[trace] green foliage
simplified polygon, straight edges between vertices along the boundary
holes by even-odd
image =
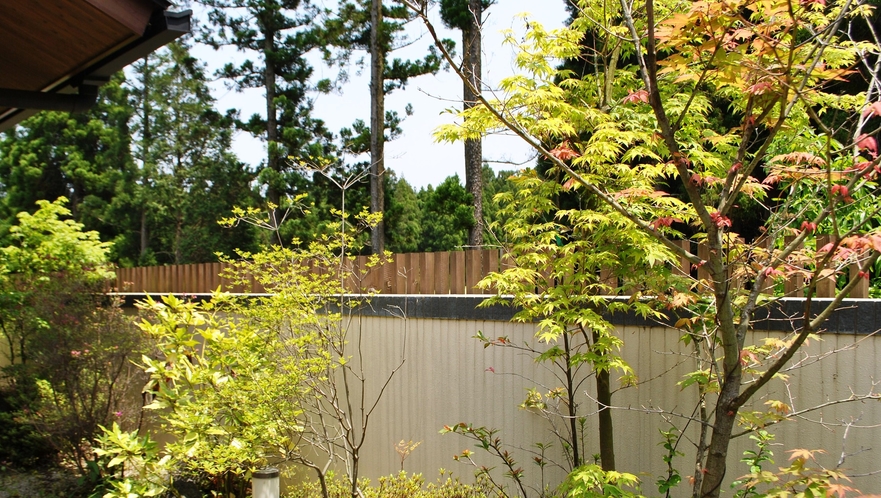
[[[637,498],[641,496],[638,491],[639,480],[635,475],[611,471],[605,471],[598,465],[593,464],[580,467],[572,471],[568,476],[562,487],[564,495],[568,498],[598,498],[602,497]]]
[[[163,431],[175,436],[175,441],[165,445],[164,454],[172,456],[186,471],[209,476],[222,482],[245,481],[251,469],[263,465],[269,460],[282,460],[297,449],[297,441],[302,429],[300,402],[306,393],[302,386],[305,368],[323,369],[323,365],[315,361],[304,367],[300,358],[287,354],[308,338],[282,337],[247,320],[230,319],[227,314],[237,311],[227,296],[217,295],[205,304],[182,301],[172,296],[164,297],[161,303],[149,299],[140,305],[149,313],[139,326],[156,344],[157,356],[142,356],[141,365],[152,379],[147,391],[153,392],[153,401],[145,408],[157,411]]]
[[[377,483],[373,484],[367,479],[362,480],[359,487],[364,498],[479,498],[494,496],[501,496],[494,493],[483,483],[465,484],[441,470],[441,476],[434,482],[426,483],[421,474],[414,474],[410,475],[403,471],[398,474],[380,477]],[[285,498],[316,498],[322,496],[316,482],[310,482],[297,486],[295,490],[287,492]],[[332,475],[328,480],[329,498],[345,498],[351,496],[351,489],[348,483]]]
[[[761,429],[750,435],[750,439],[756,442],[757,450],[745,450],[741,462],[746,463],[749,468],[749,476],[754,476],[761,475],[763,471],[762,465],[766,463],[774,465],[773,453],[769,448],[775,436],[762,429]],[[762,496],[757,491],[756,483],[751,481],[747,478],[742,478],[732,483],[732,488],[740,488],[735,495],[738,498],[745,498]]]
[[[238,121],[237,126],[267,143],[267,155],[257,174],[257,182],[264,188],[269,202],[280,206],[282,197],[297,195],[298,175],[284,158],[323,158],[332,155],[331,136],[322,121],[312,116],[312,101],[308,97],[313,70],[307,58],[307,54],[324,46],[326,42],[317,23],[318,7],[299,0],[206,0],[210,29],[203,31],[200,40],[215,48],[226,45],[233,45],[239,50],[248,54],[249,58],[238,64],[228,63],[217,72],[217,76],[228,79],[236,89],[260,88],[265,90],[267,115],[255,114],[244,121]]]
[[[774,439],[773,435],[762,430],[756,432],[749,437],[756,442],[757,451],[746,450],[741,461],[749,465],[750,472],[731,484],[738,491],[734,495],[739,498],[754,497],[772,498],[845,496],[850,492],[859,492],[849,484],[850,480],[845,473],[835,469],[827,469],[820,466],[812,467],[810,462],[815,462],[815,456],[823,450],[814,451],[803,449],[790,450],[789,467],[780,467],[775,471],[762,469],[765,463],[774,464],[773,453],[768,448]]]
[[[464,423],[459,423],[451,426],[446,426],[441,430],[442,434],[450,433],[459,434],[475,442],[475,446],[493,457],[502,463],[504,470],[504,476],[513,482],[521,496],[527,496],[524,479],[524,470],[517,463],[498,435],[499,430],[481,426],[477,427]],[[498,493],[503,496],[507,495],[506,486],[493,478],[492,468],[477,464],[473,458],[474,452],[466,449],[459,455],[455,456],[453,460],[469,462],[476,470],[476,476],[491,486]]]
[[[531,21],[524,37],[509,36],[521,73],[502,80],[497,97],[458,114],[461,121],[438,128],[439,140],[475,140],[485,134],[509,129],[525,139],[552,166],[541,175],[525,175],[517,191],[503,201],[522,208],[521,221],[507,221],[513,268],[486,280],[501,294],[513,294],[528,313],[518,319],[539,319],[544,339],[566,338],[567,324],[581,322],[604,335],[612,332],[597,313],[619,307],[652,316],[674,307],[684,313],[678,325],[689,330],[686,345],[694,349],[696,371],[682,383],[698,387],[702,403],[694,409],[707,430],[700,432],[693,495],[718,496],[725,475],[726,455],[738,411],[781,370],[859,281],[843,274],[848,265],[858,265],[863,275],[878,260],[881,238],[867,221],[876,218],[877,143],[868,120],[881,115],[876,93],[834,93],[858,63],[871,88],[877,88],[878,39],[856,41],[850,33],[873,22],[870,6],[846,2],[681,2],[614,3],[580,0],[570,28],[550,31]],[[793,338],[768,348],[744,343],[756,311],[775,302],[768,291],[776,278],[806,278],[808,299],[822,280],[840,278],[848,283],[831,302],[807,309]],[[744,240],[732,218],[746,201],[765,210],[763,227],[748,229],[753,240]],[[830,244],[811,249],[813,235],[821,226],[831,229]],[[614,337],[587,359],[614,358]],[[598,295],[625,291],[632,299],[606,302]],[[556,66],[562,58],[584,69],[581,73]],[[786,407],[774,401],[768,410],[785,417]],[[638,300],[641,296],[656,296],[655,308]],[[704,395],[714,391],[714,406],[704,407]],[[614,276],[611,284],[599,275],[604,266]],[[776,187],[787,196],[767,196]],[[599,363],[597,375],[613,365]],[[706,250],[693,251],[691,242],[699,243]]]
[[[129,498],[133,496],[144,496],[149,497],[163,495],[171,486],[169,471],[171,467],[171,455],[160,456],[159,445],[148,436],[139,437],[137,431],[123,432],[115,421],[110,429],[101,426],[103,434],[97,438],[97,446],[94,451],[101,459],[101,464],[108,474],[104,476],[102,486],[106,491],[101,498]]]
[[[448,251],[460,248],[466,244],[468,239],[468,232],[473,224],[473,217],[470,205],[471,197],[461,184],[458,175],[454,175],[447,178],[435,188],[430,186],[420,191],[418,195],[423,218],[421,243],[419,248],[420,252]]]
[[[134,166],[129,152],[130,140],[128,123],[131,117],[131,110],[126,102],[127,94],[121,83],[121,76],[117,75],[100,89],[97,105],[85,113],[72,113],[49,111],[39,113],[21,123],[13,130],[6,133],[0,141],[0,183],[4,195],[1,200],[5,244],[5,228],[16,223],[16,215],[20,212],[34,212],[37,201],[67,197],[74,218],[89,230],[99,230],[105,241],[124,233],[125,229],[121,224],[107,222],[121,206],[118,196],[128,190],[127,180]]]
[[[155,410],[163,430],[176,438],[164,446],[163,455],[171,455],[175,472],[209,478],[216,491],[243,497],[251,470],[269,464],[298,463],[317,473],[320,482],[326,482],[326,471],[339,459],[350,461],[357,459],[371,413],[381,397],[353,412],[338,408],[354,404],[347,396],[351,389],[337,383],[366,382],[362,366],[352,361],[349,342],[360,340],[360,334],[349,329],[351,310],[363,303],[344,296],[344,280],[360,278],[381,259],[374,255],[363,270],[348,267],[349,257],[363,227],[370,227],[377,218],[363,213],[349,221],[344,213],[336,212],[347,221],[338,226],[339,231],[316,235],[315,240],[272,245],[257,253],[242,252],[239,260],[229,260],[226,276],[233,284],[259,284],[266,292],[258,295],[215,294],[208,302],[189,302],[169,295],[159,302],[149,299],[140,304],[146,313],[139,326],[156,342],[156,353],[142,357],[141,365],[152,378],[148,390],[154,399],[147,409]],[[239,208],[227,222],[277,229],[265,210]],[[357,484],[357,468],[350,467],[349,486]],[[389,374],[390,380],[400,365]]]
[[[230,152],[237,115],[232,109],[220,114],[214,107],[215,102],[210,93],[204,64],[191,57],[187,44],[176,42],[136,62],[126,83],[134,113],[130,123],[134,137],[132,153],[137,160],[137,170],[126,193],[120,192],[120,202],[125,201],[129,212],[116,214],[126,218],[131,231],[128,237],[117,238],[114,250],[125,263],[154,264],[170,263],[179,264],[216,261],[216,252],[232,256],[236,249],[255,249],[256,232],[248,227],[221,228],[216,219],[237,205],[248,206],[257,203],[251,185],[255,175]]]
[[[403,178],[398,179],[393,175],[386,175],[388,185],[385,191],[388,198],[385,212],[383,217],[388,250],[396,254],[404,253],[417,252],[421,241],[423,219],[419,204],[417,195],[412,186]]]
[[[665,431],[658,429],[664,441],[661,443],[666,451],[663,457],[664,462],[667,466],[667,475],[657,480],[658,489],[659,493],[663,493],[669,497],[670,491],[679,485],[681,481],[681,476],[673,464],[673,460],[678,456],[684,456],[684,453],[677,450],[678,443],[680,439],[680,436],[675,429]]]
[[[9,363],[1,370],[7,386],[4,395],[8,410],[2,438],[11,441],[4,459],[18,454],[26,457],[20,463],[27,464],[31,454],[21,444],[35,444],[38,440],[87,474],[89,461],[93,459],[90,445],[100,426],[114,420],[131,420],[136,413],[127,395],[131,386],[141,380],[130,364],[141,347],[140,341],[116,302],[103,295],[113,274],[106,262],[108,244],[100,241],[96,232],[83,232],[82,225],[66,218],[71,214],[64,205],[66,200],[60,199],[52,203],[41,201],[35,214],[19,213],[19,224],[9,230],[14,244],[0,249],[0,328],[4,341],[3,350]]]

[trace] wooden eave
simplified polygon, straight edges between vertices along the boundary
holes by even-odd
[[[190,25],[190,13],[167,13],[168,2],[161,0],[0,0],[0,90],[35,92],[76,93],[78,86],[99,84],[121,68],[189,31]],[[0,107],[0,131],[7,129],[28,115],[33,114],[26,108]]]

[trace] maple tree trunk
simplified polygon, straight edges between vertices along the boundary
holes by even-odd
[[[726,470],[727,453],[734,427],[738,408],[734,403],[739,393],[740,381],[740,376],[736,374],[737,380],[733,382],[733,378],[729,377],[722,387],[715,411],[713,430],[707,453],[707,457],[700,494],[700,498],[714,498],[719,497]]]
[[[482,0],[469,0],[469,8],[471,20],[467,29],[463,29],[463,72],[468,80],[463,86],[463,105],[466,110],[478,104],[478,95],[470,88],[480,89],[481,67],[481,34]],[[482,197],[483,193],[482,176],[482,141],[478,139],[464,141],[466,189],[472,196],[472,203],[474,224],[469,232],[468,245],[474,247],[482,245],[484,227]]]
[[[616,469],[614,448],[614,433],[611,407],[612,405],[611,376],[609,370],[596,371],[595,377],[597,394],[598,416],[598,428],[600,451],[600,462],[601,466],[604,471],[613,471]],[[600,339],[600,335],[597,331],[593,331],[593,340],[595,344]]]
[[[721,259],[723,252],[721,242],[712,229],[708,231],[711,256],[707,263],[712,276],[717,309],[716,317],[719,337],[723,351],[722,366],[723,370],[720,382],[720,392],[715,406],[711,439],[707,449],[706,464],[703,469],[703,479],[700,492],[700,498],[714,498],[719,497],[726,471],[728,449],[736,420],[737,412],[740,406],[738,399],[740,394],[742,375],[742,365],[740,359],[740,352],[742,348],[742,340],[738,336],[735,324],[735,315],[727,287],[728,275],[726,266]]]
[[[614,435],[611,405],[611,379],[609,370],[604,370],[596,373],[596,381],[598,413],[598,424],[600,455],[600,462],[601,466],[604,471],[612,471],[616,470],[614,446]]]
[[[371,24],[370,39],[371,73],[370,91],[371,95],[370,150],[371,169],[370,180],[370,213],[384,213],[384,208],[384,113],[384,87],[383,83],[384,61],[384,55],[381,49],[380,31],[378,27],[382,26],[382,0],[371,0],[371,8],[370,12]],[[371,231],[371,249],[373,254],[381,254],[384,250],[384,222],[380,221]]]

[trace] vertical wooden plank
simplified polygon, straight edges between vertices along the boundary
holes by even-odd
[[[816,297],[827,298],[834,297],[836,290],[836,276],[832,274],[818,278],[816,285]],[[832,243],[832,237],[829,235],[818,235],[816,239],[816,247],[818,250],[827,244]]]
[[[484,272],[484,276],[487,276],[491,273],[500,272],[500,249],[490,249],[486,251],[486,255]],[[496,294],[495,284],[489,288],[483,291],[484,293],[491,294]]]
[[[358,256],[346,256],[343,263],[345,273],[343,281],[343,291],[347,293],[354,294],[358,293],[360,284],[359,279],[359,263]]]
[[[682,275],[687,276],[691,276],[691,263],[688,259],[684,257],[679,257],[679,268],[673,270],[678,270]],[[684,240],[675,241],[680,247],[689,252],[692,252],[691,246],[691,242],[688,238]]]
[[[418,283],[420,279],[420,274],[421,270],[419,262],[420,260],[418,253],[411,253],[407,255],[408,259],[408,271],[406,276],[407,280],[407,294],[418,294]]]
[[[476,286],[482,272],[482,252],[479,250],[464,250],[465,266],[465,294],[480,294],[479,290]]]
[[[131,279],[131,284],[127,291],[130,292],[142,292],[145,287],[146,277],[145,269],[140,267],[132,268]]]
[[[380,285],[378,289],[384,294],[396,294],[396,280],[395,276],[396,272],[397,257],[393,255],[390,259],[384,260],[380,268]]]
[[[450,293],[451,254],[447,251],[434,253],[435,259],[435,269],[434,294],[446,295]]]
[[[462,294],[466,293],[465,280],[465,251],[455,251],[450,254],[450,290],[451,294]]]
[[[848,297],[851,298],[869,298],[869,279],[866,275],[866,273],[861,274],[860,268],[858,263],[852,263],[849,267],[849,277],[852,282],[856,278],[858,281],[855,287],[851,291]]]
[[[223,269],[224,263],[213,263],[211,272],[212,278],[212,289],[220,289],[222,293],[224,290],[223,284],[223,280],[221,277]]]
[[[706,241],[701,241],[698,245],[698,257],[702,260],[700,261],[704,263],[709,259],[710,255],[709,247]],[[707,282],[707,286],[711,288],[713,283],[710,280],[710,275],[705,266],[705,264],[702,264],[698,267],[697,276],[698,280],[703,280]]]
[[[224,277],[224,272],[227,266],[227,263],[219,263],[218,273],[219,285],[220,285],[222,292],[231,292],[232,290],[229,285],[228,279]]]
[[[195,294],[201,294],[206,292],[206,286],[204,281],[205,269],[205,264],[195,264],[194,267],[193,275]]]
[[[358,271],[357,275],[358,285],[358,293],[364,293],[369,292],[371,288],[376,289],[376,285],[373,281],[376,273],[373,269],[368,268],[368,264],[370,259],[369,256],[360,256],[357,258],[358,264]]]
[[[418,289],[418,293],[423,294],[435,294],[436,268],[436,259],[434,253],[422,253],[420,256],[420,271]]]
[[[155,287],[156,276],[158,275],[159,267],[151,267],[147,268],[143,268],[142,279],[141,285],[137,292],[142,292],[149,293],[153,291]]]
[[[787,297],[803,297],[804,281],[804,277],[801,275],[794,275],[787,278],[784,284],[784,295]],[[795,236],[786,236],[784,239],[784,244],[788,246],[792,242],[795,240]]]
[[[184,269],[183,265],[175,265],[172,267],[174,276],[174,293],[184,293]]]
[[[368,268],[367,264],[369,260],[369,256],[359,256],[359,284],[360,288],[359,291],[363,293],[379,290],[379,286],[377,276],[377,267]]]
[[[395,255],[393,280],[394,284],[395,294],[406,294],[410,293],[409,284],[409,274],[411,268],[410,261],[410,254],[403,253]]]
[[[155,294],[160,294],[164,292],[164,285],[166,274],[164,266],[160,266],[155,268],[154,274],[153,278],[149,287],[149,292]]]
[[[187,294],[195,294],[199,293],[198,286],[197,277],[197,264],[188,264],[187,267]]]

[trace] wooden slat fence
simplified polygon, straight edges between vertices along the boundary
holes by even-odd
[[[385,294],[488,294],[494,291],[477,288],[477,283],[491,272],[501,271],[505,263],[499,249],[397,254],[380,265],[367,269],[368,256],[358,256],[345,262],[350,277],[346,281],[346,292],[361,293],[373,290]],[[265,292],[253,279],[250,285],[235,285],[221,276],[227,265],[220,263],[197,264],[117,269],[116,288],[117,292],[200,294],[209,293],[218,289],[233,292]],[[848,279],[861,279],[849,298],[869,298],[869,280],[859,273],[859,267],[854,263],[849,270]],[[804,297],[805,279],[800,276],[792,276],[784,282],[784,290],[787,296]],[[705,268],[695,268],[684,258],[680,263],[680,271],[700,279],[709,279]],[[818,282],[816,297],[833,297],[837,286],[833,279]],[[706,258],[709,252],[704,246],[696,247],[689,241],[681,241],[684,247],[688,246],[701,257]],[[616,279],[610,270],[603,270],[598,273],[602,280]],[[817,244],[826,244],[822,235]],[[769,293],[774,284],[766,284]],[[323,271],[313,267],[314,272]]]

